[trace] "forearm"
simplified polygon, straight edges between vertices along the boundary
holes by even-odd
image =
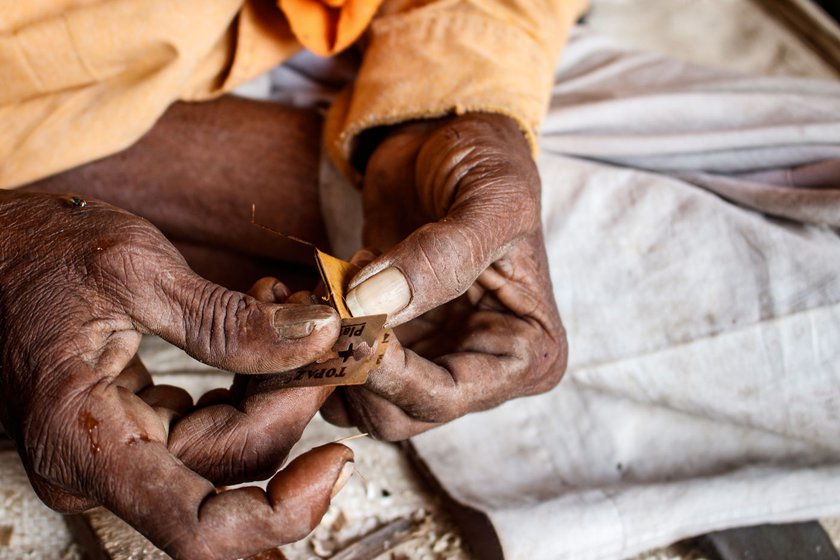
[[[317,180],[321,122],[317,113],[227,96],[212,102],[196,104],[176,103],[166,112],[149,133],[127,150],[25,186],[25,190],[58,193],[72,192],[105,201],[148,219],[172,239],[193,245],[219,247],[254,256],[309,263],[311,252],[251,225],[251,206],[255,203],[259,221],[277,230],[324,246],[326,237],[320,211]]]

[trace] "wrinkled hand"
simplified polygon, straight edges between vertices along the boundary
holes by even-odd
[[[122,517],[164,550],[179,558],[230,558],[250,554],[306,536],[325,512],[333,492],[346,478],[352,454],[348,448],[330,443],[301,456],[271,480],[265,492],[253,487],[220,492],[214,486],[264,478],[274,473],[303,428],[328,395],[329,389],[279,390],[260,386],[263,376],[255,376],[242,395],[210,394],[196,408],[184,390],[155,385],[135,355],[142,333],[155,333],[206,363],[240,373],[254,374],[285,370],[309,363],[332,347],[340,325],[333,311],[321,306],[268,303],[215,285],[194,274],[174,247],[148,222],[100,202],[75,205],[65,196],[1,192],[0,197],[0,399],[0,420],[15,440],[35,491],[50,506],[64,512],[80,511],[100,503]]]
[[[364,185],[364,242],[383,253],[362,270],[352,283],[346,301],[355,315],[389,313],[389,325],[404,325],[396,331],[401,344],[391,344],[382,367],[373,371],[364,389],[348,389],[336,393],[322,410],[326,418],[340,424],[356,424],[379,437],[393,440],[407,437],[470,412],[490,408],[512,398],[547,391],[559,381],[565,369],[567,354],[565,335],[553,297],[540,221],[540,180],[525,138],[513,120],[499,115],[474,114],[437,121],[417,122],[396,129],[376,147],[366,167]]]

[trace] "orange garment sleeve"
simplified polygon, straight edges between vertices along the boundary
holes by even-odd
[[[120,151],[137,141],[176,99],[203,100],[222,94],[282,62],[301,48],[273,0],[52,0],[5,2],[0,17],[0,188],[12,188]]]
[[[535,152],[538,130],[547,109],[556,61],[567,39],[570,28],[586,7],[587,0],[387,0],[367,33],[363,63],[355,83],[333,106],[328,117],[326,138],[329,151],[344,173],[353,178],[356,174],[349,162],[359,134],[369,128],[412,120],[475,111],[501,113],[516,119]]]
[[[271,0],[29,0],[7,3],[0,16],[0,187],[12,188],[123,150],[138,140],[174,100],[205,100],[229,91],[286,59],[302,47],[295,33],[310,47],[335,52],[356,38],[381,0],[279,0],[288,17]],[[554,62],[570,27],[582,7],[583,0],[385,0],[368,31],[363,64],[354,87],[338,100],[327,121],[328,148],[341,167],[350,172],[348,161],[358,134],[369,127],[464,111],[488,111],[505,113],[515,118],[533,144],[546,107]],[[315,12],[304,7],[306,3],[330,8]]]

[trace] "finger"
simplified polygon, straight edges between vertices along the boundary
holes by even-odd
[[[365,247],[356,251],[350,258],[349,262],[361,268],[367,266],[382,253],[372,248]]]
[[[447,422],[470,412],[488,409],[512,398],[544,392],[555,386],[565,370],[566,360],[565,338],[559,343],[546,333],[538,322],[519,319],[499,312],[481,311],[472,314],[463,324],[461,337],[450,353],[431,361],[405,348],[397,340],[390,344],[380,367],[372,371],[363,389],[346,388],[347,409],[352,419],[360,428],[387,440],[404,439],[440,423]],[[451,337],[452,333],[442,333],[443,338]],[[444,345],[447,340],[438,340],[437,344]]]
[[[230,404],[231,400],[231,393],[229,389],[221,388],[217,388],[205,392],[198,400],[195,405],[198,409],[217,404]]]
[[[223,558],[241,556],[245,542],[249,553],[254,553],[303,538],[312,531],[326,512],[331,498],[343,487],[354,471],[351,450],[338,444],[328,444],[300,456],[270,481],[265,491],[253,487],[233,490],[213,496],[202,504],[199,511],[200,525],[199,530],[207,536],[217,556]]]
[[[162,384],[149,386],[137,395],[151,407],[161,407],[169,409],[177,414],[182,415],[187,414],[193,407],[193,403],[192,398],[188,392],[180,387]]]
[[[348,417],[350,421],[349,426],[355,426],[361,431],[376,439],[384,441],[403,441],[440,425],[436,422],[427,422],[413,418],[400,408],[383,397],[365,388],[354,387],[349,389],[346,396]]]
[[[267,377],[252,377],[247,394],[236,407],[229,403],[212,405],[195,411],[173,425],[169,438],[169,449],[190,468],[217,484],[227,485],[256,480],[265,480],[277,471],[311,419],[333,389],[324,387],[302,388],[291,390],[272,386],[277,380]]]
[[[260,279],[248,290],[247,294],[264,303],[284,303],[291,293],[288,287],[276,278],[270,277],[265,277]]]
[[[345,400],[344,391],[340,388],[333,392],[321,407],[320,412],[323,418],[328,422],[334,425],[342,427],[351,427],[357,424],[351,417]]]
[[[270,481],[265,492],[257,488],[244,488],[221,493],[204,503],[200,509],[201,527],[213,531],[209,538],[222,558],[235,557],[247,542],[250,554],[302,539],[313,530],[326,512],[332,497],[339,492],[353,474],[352,451],[340,444],[328,444],[310,451],[299,457]]]
[[[503,149],[509,145],[493,137],[484,142],[482,137],[494,134],[512,134],[509,130],[499,131],[490,126],[470,131],[471,145],[480,145],[483,149],[469,149],[459,142],[460,134],[451,135],[445,127],[435,134],[446,138],[440,142],[428,141],[417,157],[417,188],[421,193],[420,200],[428,206],[427,214],[442,217],[438,221],[427,223],[391,248],[362,271],[351,283],[346,299],[353,315],[389,314],[388,327],[401,324],[464,293],[480,274],[515,242],[527,234],[539,230],[539,180],[535,165],[527,152],[510,154]],[[382,247],[375,235],[390,229],[377,226],[378,217],[367,215],[365,242]],[[368,176],[365,183],[380,180],[375,176]],[[513,141],[522,143],[521,133],[514,131],[519,136]],[[382,169],[384,165],[372,165],[373,169]]]
[[[61,437],[68,438],[58,470],[63,474],[72,473],[73,486],[80,489],[80,493],[107,507],[176,558],[231,558],[244,556],[301,538],[311,531],[325,512],[331,497],[352,472],[352,465],[345,467],[352,459],[352,451],[342,445],[332,444],[310,451],[293,462],[269,483],[267,493],[253,487],[218,493],[212,484],[187,468],[169,452],[163,442],[142,436],[149,419],[142,411],[147,408],[137,396],[113,384],[96,384],[81,403],[84,422],[69,424]]]
[[[352,452],[344,446],[333,444],[310,451],[298,458],[270,481],[266,491],[251,486],[217,493],[211,484],[164,454],[162,446],[147,447],[146,453],[135,461],[140,468],[130,468],[119,475],[110,487],[118,490],[104,497],[104,504],[175,558],[222,559],[244,557],[303,538],[312,531],[326,512],[333,495],[339,491],[353,472]]]
[[[468,219],[451,219],[426,225],[417,230],[368,266],[351,283],[352,288],[346,296],[347,304],[354,316],[360,316],[384,313],[389,315],[388,326],[401,324],[463,294],[483,271],[503,254],[517,238],[511,230],[497,231],[490,225],[498,222],[500,218],[473,216]]]
[[[172,423],[186,414],[193,408],[193,403],[192,398],[188,392],[182,388],[169,385],[152,385],[141,391],[138,396],[156,412],[167,435],[168,436]]]
[[[174,266],[163,277],[155,271],[157,290],[130,301],[131,316],[147,329],[179,347],[197,359],[210,365],[239,373],[266,373],[289,370],[312,362],[331,349],[338,336],[340,325],[337,313],[327,306],[276,304],[263,303],[254,298],[211,283],[193,273],[186,265]]]
[[[318,305],[323,303],[323,300],[314,293],[310,291],[301,291],[291,294],[288,298],[286,302],[305,305]]]
[[[114,383],[134,393],[138,393],[145,388],[153,384],[152,378],[139,356],[135,354],[120,374],[114,379]]]

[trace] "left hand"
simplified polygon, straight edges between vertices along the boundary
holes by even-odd
[[[346,299],[355,316],[389,313],[388,326],[404,325],[396,331],[401,342],[391,343],[382,366],[372,372],[364,388],[351,388],[336,392],[321,411],[327,419],[339,424],[354,424],[382,439],[400,440],[473,411],[488,409],[512,398],[547,391],[558,383],[565,369],[567,350],[565,334],[553,297],[540,221],[540,181],[529,147],[517,124],[509,117],[487,114],[471,114],[439,120],[410,123],[393,130],[373,151],[364,174],[364,242],[382,253],[356,276]]]
[[[156,386],[135,356],[142,333],[155,333],[208,364],[244,374],[268,373],[308,364],[333,346],[340,330],[337,316],[328,308],[284,303],[285,287],[256,285],[253,298],[211,283],[194,273],[173,246],[148,221],[98,201],[0,190],[0,382],[0,425],[14,438],[33,488],[47,505],[62,511],[81,511],[95,504],[104,505],[176,558],[236,558],[301,538],[310,532],[327,509],[332,494],[346,478],[353,452],[334,444],[310,452],[273,477],[266,490],[243,488],[218,492],[215,486],[272,476],[330,390],[319,388],[291,391],[271,385],[264,376],[253,377],[243,393],[205,397],[195,408],[189,395],[174,387]]]

